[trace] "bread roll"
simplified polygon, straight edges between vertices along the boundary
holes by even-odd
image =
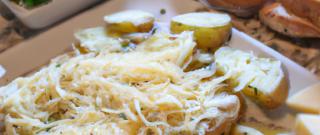
[[[280,3],[274,3],[264,7],[264,8],[260,10],[259,16],[261,21],[272,29],[276,31],[285,35],[293,37],[306,38],[319,38],[320,36],[320,28],[319,28],[306,19],[297,16],[289,13],[286,10]]]
[[[280,0],[280,1],[284,6],[285,8],[296,15],[300,17],[303,17],[308,19],[314,24],[319,27],[320,27],[320,0]]]
[[[267,0],[207,0],[210,5],[217,9],[220,9],[228,11],[233,13],[239,16],[243,17],[247,17],[252,15],[256,13]]]

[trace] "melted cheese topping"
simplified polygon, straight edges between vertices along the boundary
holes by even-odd
[[[124,51],[114,50],[93,52],[85,54],[78,54],[74,56],[63,55],[53,60],[49,65],[33,75],[17,79],[8,85],[0,88],[0,113],[4,116],[5,134],[64,134],[68,135],[89,134],[97,134],[134,135],[139,134],[143,135],[158,134],[202,134],[213,131],[223,123],[233,121],[237,117],[239,108],[239,101],[237,97],[223,92],[217,93],[218,90],[226,89],[223,83],[231,75],[216,77],[214,66],[188,72],[184,71],[192,59],[192,53],[195,48],[192,32],[184,32],[178,36],[164,33],[158,33],[151,37],[131,51]],[[90,42],[85,39],[81,41],[94,46],[97,42]],[[103,39],[106,37],[97,37],[93,34],[91,39]],[[105,39],[98,42],[106,42]],[[90,36],[88,33],[81,33]]]

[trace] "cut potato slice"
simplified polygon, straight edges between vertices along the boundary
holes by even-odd
[[[267,58],[259,58],[250,53],[248,53],[228,47],[223,47],[216,51],[215,56],[215,61],[217,66],[218,72],[222,74],[226,74],[230,73],[232,74],[228,82],[233,86],[235,91],[242,91],[247,96],[256,101],[262,105],[268,108],[275,108],[284,103],[287,97],[288,93],[288,87],[287,80],[281,67],[281,62],[276,60],[272,60]]]
[[[320,109],[320,83],[318,83],[316,84],[306,88],[305,89],[300,91],[296,94],[290,97],[286,102],[288,106],[299,111],[301,111],[307,113],[319,113]]]
[[[232,128],[231,135],[262,135],[264,134],[259,131],[253,128],[241,125],[236,125],[236,126]]]
[[[294,129],[295,135],[320,135],[320,115],[302,114],[298,114],[297,116],[295,128]]]
[[[106,31],[104,27],[96,27],[94,28],[90,28],[78,31],[74,35],[79,42],[80,43],[75,45],[75,46],[81,53],[96,52],[100,52],[104,50],[107,51],[120,51],[121,49],[121,43],[120,41],[110,37],[106,34]]]
[[[107,30],[110,35],[119,36],[125,34],[139,32],[148,32],[153,28],[154,22],[154,16],[150,13],[138,10],[126,10],[128,11],[124,11],[109,15],[104,17],[104,20],[107,24]]]
[[[230,34],[232,25],[231,24],[231,20],[230,16],[226,14],[216,13],[202,12],[198,12],[200,13],[190,13],[177,16],[173,17],[171,21],[171,26],[170,28],[172,33],[180,33],[184,31],[193,31],[194,35],[197,45],[198,48],[206,50],[215,50],[221,46],[228,38]]]

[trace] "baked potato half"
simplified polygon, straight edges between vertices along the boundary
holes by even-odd
[[[248,53],[228,47],[223,47],[215,52],[215,60],[217,68],[219,74],[230,74],[229,84],[234,87],[234,91],[241,91],[247,96],[255,101],[264,107],[269,108],[275,108],[283,104],[287,98],[288,92],[288,85],[287,80],[281,67],[280,61],[278,61],[266,58],[259,58],[250,53]]]
[[[189,13],[173,17],[171,20],[171,24],[170,28],[171,32],[176,34],[180,33],[184,31],[193,31],[194,33],[194,37],[197,44],[197,47],[204,50],[211,50],[213,51],[222,46],[229,37],[231,33],[231,26],[232,28],[231,20],[230,16],[226,14],[218,13],[202,12],[198,12],[200,13]]]
[[[109,35],[116,36],[120,36],[126,34],[138,32],[148,32],[153,28],[154,22],[154,16],[150,13],[144,11],[136,10],[126,10],[128,11],[124,11],[105,16],[104,19],[104,20],[106,23],[107,27],[107,31]]]

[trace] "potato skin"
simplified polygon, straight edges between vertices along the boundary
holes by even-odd
[[[171,32],[176,34],[180,33],[184,31],[193,31],[194,33],[194,37],[197,44],[197,47],[204,50],[214,51],[223,45],[226,40],[228,39],[231,33],[232,24],[230,23],[227,24],[223,26],[213,27],[203,27],[186,25],[178,22],[172,21],[171,22],[171,27],[170,25]]]
[[[309,19],[313,24],[319,27],[320,27],[320,1],[318,0],[280,0],[280,1],[284,6],[286,9],[298,16],[301,17]]]
[[[285,103],[286,99],[287,99],[289,90],[288,89],[288,83],[286,79],[282,79],[279,86],[271,93],[264,93],[260,90],[256,90],[256,88],[250,87],[249,86],[243,89],[242,92],[251,99],[255,101],[262,106],[267,108],[272,109],[276,108]]]
[[[152,29],[154,24],[154,20],[152,20],[152,21],[135,26],[134,24],[130,22],[114,23],[108,23],[106,24],[107,32],[109,35],[116,36],[120,36],[126,34],[138,32],[148,32]]]
[[[308,38],[320,37],[320,28],[317,27],[307,20],[299,17],[292,14],[289,14],[280,3],[273,3],[273,4],[266,6],[262,9],[260,10],[259,15],[261,21],[272,29],[280,33],[291,37]],[[280,13],[279,14],[279,10],[284,11]]]

